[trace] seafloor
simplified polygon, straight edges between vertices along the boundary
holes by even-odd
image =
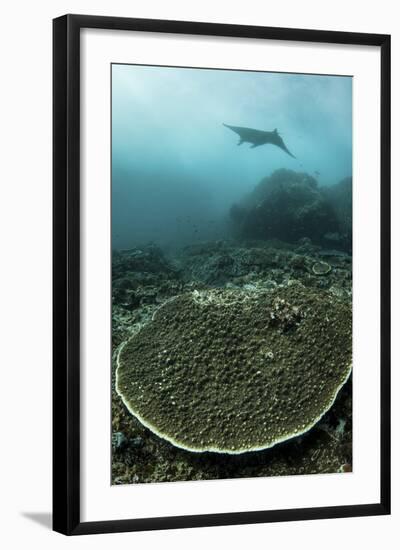
[[[305,238],[292,245],[276,241],[218,241],[198,243],[173,252],[163,252],[153,244],[113,253],[113,284],[112,339],[114,357],[119,345],[142,323],[147,321],[155,309],[168,298],[189,290],[216,288],[274,288],[291,284],[295,280],[307,287],[328,291],[339,300],[351,301],[352,275],[351,256],[344,252],[313,245],[309,239]],[[112,416],[112,483],[118,484],[189,480],[274,476],[300,474],[348,472],[352,470],[352,383],[350,378],[340,392],[332,408],[308,433],[266,450],[235,455],[211,453],[194,453],[177,448],[152,433],[130,414],[115,391],[114,383],[115,363],[113,359]]]

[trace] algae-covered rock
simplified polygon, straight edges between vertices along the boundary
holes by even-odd
[[[151,321],[121,347],[117,360],[116,388],[130,412],[155,433],[177,446],[192,451],[209,451],[235,454],[268,448],[278,443],[308,431],[331,406],[351,371],[351,310],[349,305],[328,293],[306,289],[299,284],[270,291],[212,290],[186,293],[168,301],[157,310]]]

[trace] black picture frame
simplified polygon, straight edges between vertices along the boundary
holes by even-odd
[[[53,266],[54,285],[53,296],[54,313],[53,324],[53,530],[70,535],[241,524],[380,515],[390,514],[390,35],[385,35],[208,23],[77,15],[65,15],[53,21]],[[381,156],[380,179],[381,213],[381,269],[381,348],[380,352],[381,384],[380,390],[381,408],[380,477],[381,493],[379,502],[367,504],[265,511],[260,510],[244,512],[90,522],[81,522],[80,517],[80,31],[85,28],[112,29],[139,32],[143,31],[242,38],[251,38],[371,46],[379,46],[381,53]]]

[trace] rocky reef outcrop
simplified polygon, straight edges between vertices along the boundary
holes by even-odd
[[[347,177],[336,184],[331,186],[323,187],[321,190],[327,201],[331,204],[338,222],[338,228],[337,232],[330,232],[324,235],[325,241],[330,243],[334,247],[339,247],[350,251],[352,248],[352,177]]]
[[[171,286],[171,282],[179,280],[179,269],[169,261],[168,261],[161,249],[151,243],[141,247],[134,247],[130,249],[118,251],[118,250],[113,251],[112,260],[113,302],[119,304],[128,309],[132,309],[145,303],[153,301],[154,296],[161,300],[166,286]],[[175,285],[177,289],[180,285]]]
[[[329,193],[324,191],[318,184],[316,179],[308,174],[285,169],[280,169],[262,180],[249,195],[244,198],[239,204],[232,205],[229,213],[235,235],[240,238],[251,239],[279,239],[285,242],[293,243],[302,238],[310,238],[314,243],[325,246],[332,246],[332,239],[336,239],[336,247],[348,248],[348,237],[343,235],[348,233],[348,223],[344,221],[340,204],[344,202],[348,193],[348,184],[342,184],[336,189]]]

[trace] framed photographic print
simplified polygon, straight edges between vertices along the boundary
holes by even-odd
[[[390,514],[390,36],[380,35],[188,22],[68,15],[54,21],[54,529],[67,535]]]

